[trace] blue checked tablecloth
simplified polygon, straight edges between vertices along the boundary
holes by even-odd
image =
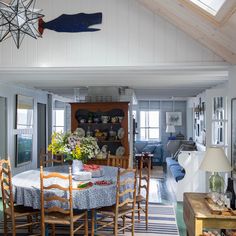
[[[106,166],[102,166],[103,172],[103,176],[98,178],[92,178],[91,182],[94,182],[98,180],[112,180],[113,184],[106,186],[93,185],[93,186],[87,189],[73,190],[73,208],[82,210],[83,209],[91,209],[114,205],[116,201],[116,188],[117,172],[118,168]],[[21,205],[33,207],[35,209],[40,209],[40,170],[38,169],[23,172],[14,176],[12,180],[13,186],[14,199],[17,205]],[[56,166],[52,167],[44,168],[44,173],[45,175],[50,172],[58,172],[67,175],[68,173],[68,166]],[[63,180],[56,178],[52,179],[45,179],[45,185],[49,185],[53,183],[57,183],[63,186],[68,187],[68,180]],[[61,203],[57,201],[54,201],[49,203],[51,207],[52,205],[67,208],[69,207],[60,205]],[[59,190],[57,190],[56,194],[62,196],[67,195],[68,197],[68,192]],[[46,195],[53,195],[55,194],[55,190],[46,190]],[[73,180],[73,187],[76,187],[80,181]],[[121,181],[128,177],[124,175]],[[124,201],[127,196],[120,200]],[[130,186],[124,186],[126,188]]]

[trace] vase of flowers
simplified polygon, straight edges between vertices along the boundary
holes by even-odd
[[[48,150],[50,151],[55,155],[59,153],[65,155],[65,160],[69,162],[72,162],[72,172],[75,173],[83,169],[83,163],[85,163],[90,159],[94,157],[98,154],[100,150],[98,146],[96,138],[92,137],[81,137],[81,135],[76,131],[72,133],[70,132],[62,133],[54,132],[52,136],[52,141],[50,145],[48,146]]]

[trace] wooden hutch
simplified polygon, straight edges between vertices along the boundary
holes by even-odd
[[[128,114],[129,102],[96,102],[94,103],[71,103],[71,131],[75,131],[78,127],[86,137],[86,135],[97,137],[100,149],[105,146],[110,153],[114,155],[120,154],[127,156],[129,155],[128,130]]]

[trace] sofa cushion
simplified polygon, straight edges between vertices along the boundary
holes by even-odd
[[[153,145],[149,144],[147,145],[143,148],[142,152],[150,152],[152,155],[154,151],[155,151],[156,147],[156,145]]]
[[[182,166],[178,165],[173,165],[169,167],[171,172],[173,176],[176,181],[177,182],[184,178],[185,174],[185,170],[184,172]]]
[[[143,152],[143,148],[149,143],[146,141],[136,141],[135,144],[135,148],[136,146],[137,153],[142,153]]]
[[[166,162],[168,167],[172,166],[173,165],[179,165],[179,163],[175,160],[169,157],[167,159],[166,157]]]

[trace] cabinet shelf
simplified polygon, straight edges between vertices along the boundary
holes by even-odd
[[[76,128],[80,128],[84,129],[85,133],[90,132],[94,137],[96,133],[96,129],[103,133],[106,133],[106,140],[101,139],[96,142],[98,143],[100,148],[105,145],[107,145],[108,150],[111,154],[115,155],[117,150],[120,146],[124,147],[125,151],[125,155],[129,155],[129,151],[128,128],[128,102],[105,102],[101,103],[71,103],[71,129],[73,132]],[[118,120],[119,121],[113,123],[111,119],[108,123],[102,123],[101,118],[102,116],[113,117],[122,117],[122,121]],[[109,137],[113,137],[115,135],[109,135],[112,130],[118,137],[118,132],[122,127],[124,134],[122,138],[123,139],[109,140]],[[95,118],[99,117],[99,122],[95,122],[92,119],[92,122],[88,122],[90,115]],[[85,123],[81,123],[80,120],[86,121]]]

